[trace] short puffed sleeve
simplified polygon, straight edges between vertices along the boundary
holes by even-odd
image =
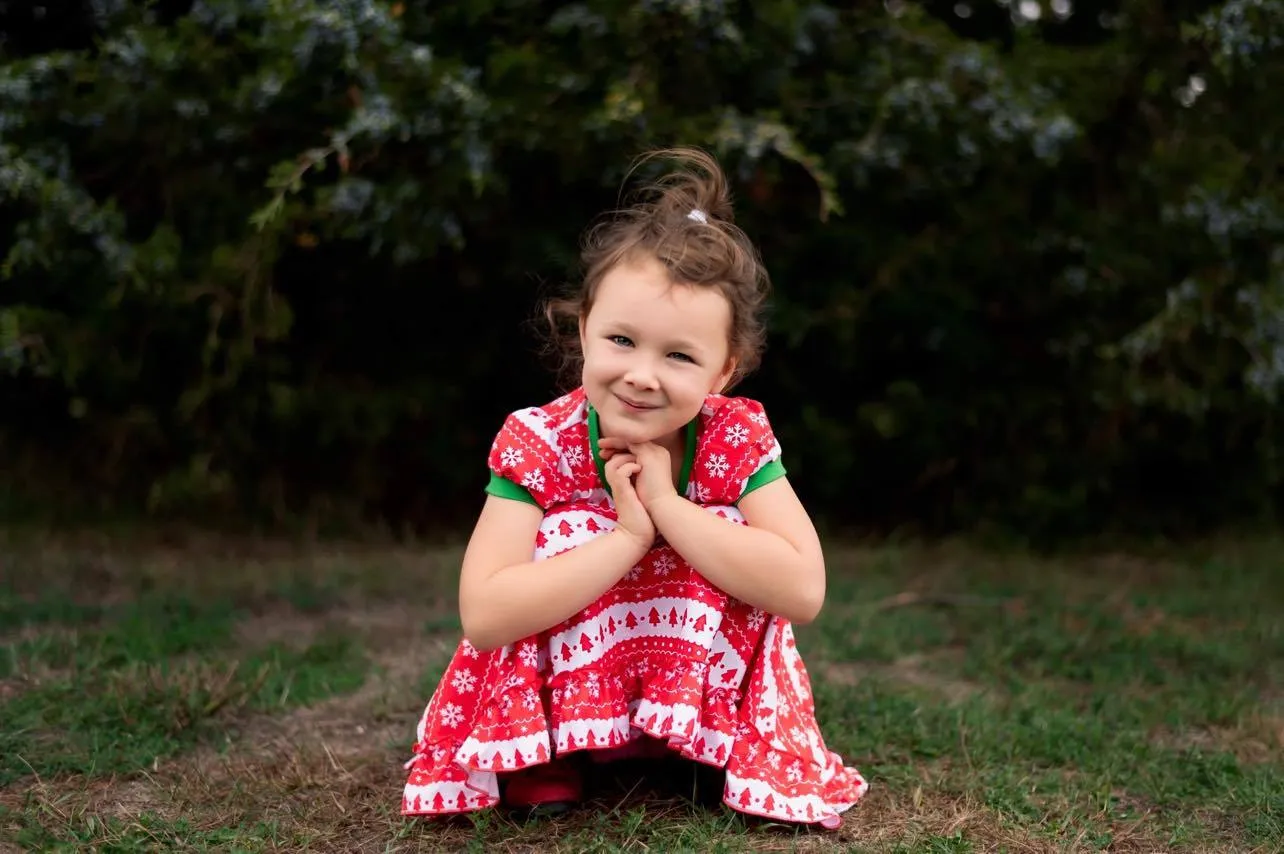
[[[754,490],[785,475],[780,447],[761,402],[746,398],[728,398],[711,413],[703,429],[693,479],[696,483],[696,494],[707,503],[735,503]]]
[[[488,459],[490,479],[485,492],[500,497],[523,501],[547,509],[553,501],[561,476],[558,467],[559,454],[556,445],[556,432],[550,428],[547,415],[540,408],[530,408],[509,414],[492,444]]]

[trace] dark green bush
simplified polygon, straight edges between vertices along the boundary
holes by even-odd
[[[777,285],[766,366],[742,389],[767,401],[801,492],[834,523],[941,530],[991,525],[1038,535],[1116,530],[1179,531],[1272,516],[1279,504],[1283,442],[1277,397],[1284,374],[1284,293],[1280,175],[1284,123],[1273,102],[1284,77],[1284,3],[1044,3],[1039,21],[1023,18],[1020,4],[972,3],[965,19],[952,3],[840,4],[733,0],[380,2],[376,0],[204,0],[158,3],[98,0],[8,11],[0,76],[0,452],[11,514],[23,504],[260,519],[366,517],[413,525],[469,519],[478,504],[486,448],[504,412],[554,394],[526,322],[544,289],[575,275],[576,240],[593,215],[613,205],[630,160],[647,147],[688,142],[714,149],[734,176],[742,224],[759,240]]]

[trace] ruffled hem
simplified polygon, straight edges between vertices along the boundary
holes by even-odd
[[[816,824],[832,831],[841,825],[841,815],[854,806],[868,791],[868,784],[857,771],[843,767],[836,755],[828,771],[829,779],[823,783],[796,787],[791,791],[782,790],[733,760],[725,766],[690,756],[670,742],[667,747],[694,761],[726,769],[726,779],[721,802],[735,811],[771,820],[800,824]],[[431,762],[429,755],[420,754],[406,764],[412,771],[404,792],[401,813],[407,816],[442,816],[483,810],[499,805],[498,772],[467,769],[455,759],[442,764]],[[613,753],[618,747],[590,748],[594,752]],[[634,738],[643,736],[639,730]]]
[[[730,758],[741,691],[706,685],[707,664],[677,657],[667,662],[652,660],[630,667],[619,673],[604,673],[592,670],[560,675],[551,680],[552,740],[557,754],[564,755],[574,751],[619,748],[646,735],[658,740],[688,759],[721,766]]]
[[[420,746],[406,767],[412,770],[403,797],[402,814],[428,816],[474,811],[498,805],[498,773],[519,771],[577,751],[615,753],[647,735],[684,758],[728,771],[722,802],[736,811],[774,820],[836,828],[841,822],[840,814],[851,808],[869,788],[857,771],[844,767],[836,754],[802,757],[774,746],[772,740],[748,724],[737,722],[741,690],[709,687],[704,681],[706,666],[698,662],[677,661],[668,663],[648,662],[643,668],[618,674],[579,671],[550,679],[551,728],[545,720],[530,732],[503,725],[503,711],[539,692],[539,683],[515,678],[492,697],[479,719],[487,724],[463,737]],[[784,777],[797,783],[783,788],[767,781]],[[591,708],[599,712],[595,717],[576,716],[576,711]]]
[[[631,666],[621,674],[582,670],[548,679],[552,726],[540,716],[534,726],[517,726],[507,711],[514,708],[529,709],[545,687],[539,673],[530,667],[522,676],[510,676],[503,688],[491,695],[475,719],[480,723],[464,737],[422,742],[406,766],[411,772],[403,798],[403,815],[441,815],[487,808],[498,803],[498,774],[522,770],[577,751],[616,751],[648,735],[687,758],[722,767],[731,753],[739,691],[704,686],[705,665],[688,659]],[[590,707],[598,714],[592,718],[582,715]]]
[[[403,794],[402,815],[413,816],[445,815],[472,812],[496,806],[499,802],[498,780],[495,773],[472,771],[446,758],[450,752],[438,746],[428,753],[417,753],[405,766],[410,772]],[[442,758],[434,762],[434,755]]]
[[[820,749],[817,756],[802,756],[774,745],[763,733],[748,725],[743,725],[728,764],[724,803],[737,811],[769,819],[793,823],[816,824],[831,830],[841,826],[841,815],[855,805],[868,791],[869,784],[856,769],[846,767],[838,754]],[[783,786],[771,781],[783,778],[791,783]]]

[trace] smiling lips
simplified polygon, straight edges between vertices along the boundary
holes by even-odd
[[[633,401],[622,396],[616,395],[617,399],[621,401],[628,409],[641,412],[653,410],[658,406]]]

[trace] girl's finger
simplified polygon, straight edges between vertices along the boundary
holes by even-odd
[[[612,455],[610,459],[606,460],[608,472],[613,468],[617,468],[628,463],[637,461],[634,455],[626,453],[618,453]]]
[[[608,478],[612,489],[618,494],[627,494],[633,490],[633,484],[631,479],[641,468],[635,464],[631,464],[622,467],[616,471],[615,475]]]

